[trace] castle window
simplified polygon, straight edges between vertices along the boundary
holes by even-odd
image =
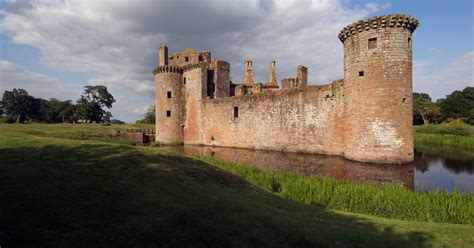
[[[411,38],[408,38],[408,44],[410,47],[411,43]]]
[[[167,94],[167,98],[171,98],[172,96],[172,95],[171,91],[168,91]]]
[[[166,116],[169,117],[171,117],[171,110],[167,110],[166,112]]]
[[[186,77],[184,77],[183,80],[183,84],[186,85]]]
[[[234,118],[238,118],[239,114],[239,110],[238,107],[234,107]]]
[[[199,61],[202,62],[203,60],[203,56],[201,55],[199,55]]]
[[[359,77],[365,76],[364,75],[364,71],[359,71]]]
[[[185,62],[189,62],[189,57],[186,56],[185,58]]]
[[[368,49],[375,49],[377,46],[377,38],[372,38],[368,40]]]

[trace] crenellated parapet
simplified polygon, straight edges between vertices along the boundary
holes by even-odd
[[[183,72],[192,70],[196,69],[201,68],[202,63],[198,63],[196,64],[191,64],[184,66],[183,66],[180,68],[184,71]]]
[[[378,16],[367,19],[361,20],[352,24],[347,26],[340,31],[338,37],[343,43],[347,38],[351,36],[368,30],[375,29],[380,29],[389,27],[392,28],[405,28],[411,30],[412,32],[416,29],[419,24],[418,20],[416,18],[406,15],[397,14],[388,15]]]
[[[153,71],[153,74],[166,73],[182,73],[183,71],[184,70],[180,67],[175,65],[165,65],[156,67],[155,68]]]

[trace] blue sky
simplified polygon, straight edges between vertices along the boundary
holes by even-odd
[[[252,58],[257,81],[265,81],[268,74],[268,60],[277,59],[277,79],[294,76],[296,66],[302,64],[309,67],[309,79],[312,84],[325,83],[342,77],[342,45],[336,37],[342,27],[360,19],[383,14],[399,13],[412,15],[420,21],[420,25],[413,35],[414,90],[429,93],[435,100],[455,90],[474,85],[473,72],[474,49],[473,44],[473,0],[420,0],[378,1],[344,0],[339,1],[321,0],[290,1],[286,0],[244,0],[225,2],[216,0],[102,1],[83,0],[79,1],[14,1],[0,2],[0,91],[23,87],[35,97],[77,100],[85,84],[105,84],[118,101],[111,110],[115,118],[131,122],[142,117],[144,110],[153,103],[154,86],[151,71],[157,62],[157,49],[161,43],[167,44],[172,52],[191,46],[199,50],[210,50],[213,56],[231,62],[231,73],[233,82],[238,83],[242,78],[242,61]]]

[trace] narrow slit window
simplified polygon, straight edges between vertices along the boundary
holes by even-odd
[[[186,77],[184,77],[183,80],[183,84],[186,85]]]
[[[234,118],[240,117],[239,116],[239,111],[238,107],[234,107]]]
[[[171,117],[171,110],[167,110],[166,112],[166,116],[169,117]]]
[[[189,57],[185,57],[185,62],[189,62]]]
[[[167,94],[167,98],[171,98],[172,96],[172,95],[171,91],[168,91]]]
[[[410,47],[411,43],[411,38],[408,38],[408,44]]]
[[[364,71],[359,71],[359,77],[363,77],[364,75]]]
[[[375,49],[377,46],[377,38],[370,38],[368,41],[368,49]]]

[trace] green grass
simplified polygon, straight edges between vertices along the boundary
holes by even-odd
[[[449,147],[465,149],[474,152],[474,137],[472,136],[445,135],[434,134],[422,133],[414,133],[414,139],[415,147],[422,144],[429,145],[439,146],[444,147]]]
[[[327,208],[351,212],[369,214],[389,218],[434,222],[469,224],[474,224],[474,193],[464,194],[457,192],[435,191],[412,191],[400,185],[382,185],[374,183],[354,184],[327,177],[315,176],[305,176],[290,172],[275,172],[262,170],[253,166],[240,165],[230,162],[220,161],[208,156],[198,157],[201,161],[211,164],[242,177],[258,187],[295,201],[322,206]]]
[[[474,126],[465,124],[461,125],[454,125],[450,126],[446,125],[434,125],[414,126],[414,139],[415,147],[422,145],[427,145],[441,147],[445,147],[458,148],[463,149],[471,153],[474,153]]]
[[[474,127],[473,125],[465,124],[451,124],[453,125],[445,124],[430,124],[428,125],[424,125],[414,126],[415,131],[418,133],[426,133],[444,135],[470,136],[474,136]]]
[[[83,140],[93,140],[111,143],[134,145],[133,141],[122,139],[116,139],[115,135],[118,130],[135,129],[154,129],[154,125],[142,124],[116,125],[109,125],[109,126],[97,124],[90,124],[86,125],[78,124],[58,124],[54,125],[50,124],[26,124],[27,131],[22,128],[18,129],[17,127],[24,127],[20,125],[9,125],[5,124],[4,127],[8,129],[9,132],[16,132],[20,131],[30,135],[48,137]]]
[[[260,185],[264,190],[249,176],[240,177],[216,166],[216,161],[207,162],[181,156],[155,148],[143,148],[88,139],[70,139],[52,134],[73,132],[76,128],[83,132],[113,132],[115,127],[44,125],[0,125],[0,215],[0,245],[7,247],[87,247],[161,247],[165,246],[226,247],[418,247],[472,247],[474,243],[474,226],[467,225],[397,220],[331,210],[312,204],[302,204],[287,198],[286,194],[300,186],[288,189],[280,179],[295,180],[291,174],[283,174],[281,178],[272,178],[269,184]],[[272,189],[278,191],[274,194],[269,193]],[[43,132],[34,135],[31,131]],[[336,194],[347,194],[343,190]],[[328,184],[328,179],[320,179]]]

